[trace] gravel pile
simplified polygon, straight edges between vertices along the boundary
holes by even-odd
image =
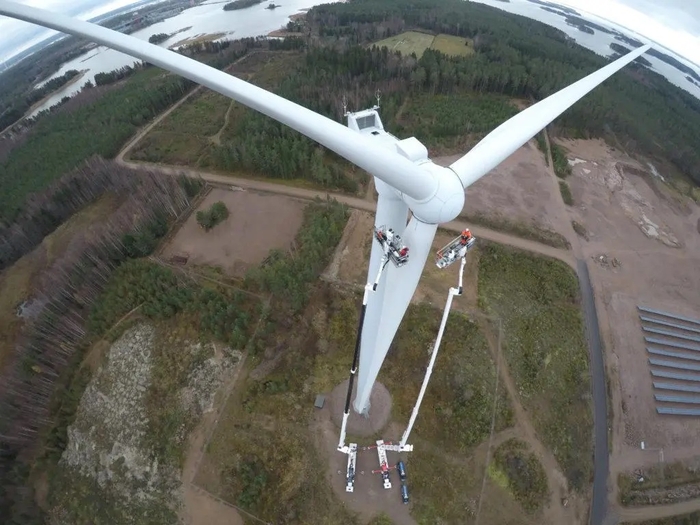
[[[135,497],[140,500],[148,500],[156,493],[175,489],[177,474],[160,469],[157,460],[152,460],[142,446],[148,423],[145,407],[145,398],[151,379],[151,356],[155,339],[155,330],[149,325],[140,325],[128,331],[112,345],[105,365],[99,369],[83,394],[74,424],[68,428],[68,445],[61,460],[65,464],[76,469],[82,474],[95,480],[102,489],[109,487],[112,494],[129,499]]]

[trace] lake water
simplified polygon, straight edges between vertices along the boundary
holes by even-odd
[[[167,47],[184,39],[198,36],[225,33],[227,39],[233,39],[263,35],[287,25],[290,16],[329,0],[276,0],[281,6],[273,10],[265,9],[267,2],[241,10],[223,11],[224,1],[214,0],[202,3],[173,17],[135,32],[131,36],[147,41],[150,36],[156,33],[173,33],[189,27],[189,29],[178,33],[160,44],[161,47]],[[75,95],[89,79],[94,82],[94,75],[101,72],[106,72],[134,64],[137,60],[120,52],[101,46],[75,59],[63,64],[55,74],[45,80],[45,82],[70,70],[87,70],[84,76],[77,82],[58,91],[32,112],[31,116],[58,103],[63,97]]]
[[[613,54],[610,43],[616,42],[626,47],[631,48],[627,43],[616,40],[613,35],[595,30],[595,34],[591,35],[567,24],[562,16],[541,9],[540,5],[524,0],[512,0],[508,3],[495,0],[473,0],[514,14],[534,19],[561,30],[582,46],[587,48],[602,56],[609,56]],[[654,71],[662,75],[672,83],[681,88],[700,98],[700,89],[685,78],[686,74],[653,56],[647,54],[643,57],[650,62]],[[584,13],[580,16],[604,27],[608,27],[628,36],[647,43],[649,39],[632,31],[595,16]],[[680,57],[660,46],[656,45],[657,50],[686,62]]]
[[[223,11],[223,5],[227,0],[210,0],[163,21],[133,33],[134,37],[147,41],[150,36],[156,33],[173,33],[189,27],[159,45],[165,48],[187,38],[205,35],[224,33],[228,39],[265,35],[286,25],[290,16],[328,0],[280,0],[281,6],[273,10],[265,9],[267,2],[241,10]],[[87,72],[80,80],[58,91],[32,112],[31,116],[58,103],[63,97],[75,95],[88,80],[93,81],[95,73],[111,71],[135,63],[136,59],[122,53],[101,46],[73,60],[63,64],[59,70],[46,81],[73,69]],[[546,23],[563,31],[581,45],[603,56],[609,56],[613,53],[609,45],[613,42],[619,42],[611,35],[597,30],[593,36],[567,24],[562,16],[540,9],[539,5],[523,0],[512,0],[508,3],[492,0],[475,0],[481,3]],[[655,57],[645,55],[655,71],[663,75],[671,82],[700,98],[700,88],[685,80],[685,74]],[[593,16],[584,16],[601,25],[613,28],[632,37],[647,40],[630,31]],[[669,53],[666,49],[660,48],[664,52]]]

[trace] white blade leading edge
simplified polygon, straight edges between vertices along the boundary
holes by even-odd
[[[413,216],[401,236],[404,244],[409,247],[409,260],[404,266],[397,268],[390,262],[387,267],[384,283],[385,290],[381,302],[377,335],[374,341],[362,339],[357,392],[353,407],[356,412],[366,414],[368,411],[371,391],[387,353],[416,289],[427,259],[432,250],[432,244],[438,225],[423,223]]]
[[[498,165],[566,110],[608,78],[648,50],[652,46],[646,45],[637,49],[519,113],[495,129],[464,156],[449,166],[459,177],[465,189]]]
[[[380,326],[380,321],[385,293],[387,286],[387,272],[392,269],[387,266],[385,275],[379,282],[376,290],[372,292],[368,300],[367,308],[361,335],[359,370],[360,378],[364,377],[364,371],[370,366]],[[393,190],[382,183],[374,181],[378,194],[374,228],[384,227],[390,228],[397,232],[401,232],[405,230],[408,219],[408,206],[396,194]],[[370,259],[367,278],[368,283],[373,282],[377,276],[383,253],[383,247],[373,238],[371,248]],[[371,231],[365,233],[374,237]]]
[[[37,24],[94,41],[150,63],[194,81],[235,100],[286,125],[323,145],[403,193],[419,201],[429,199],[436,191],[437,183],[432,176],[404,157],[380,146],[367,138],[339,123],[331,120],[306,108],[202,63],[163,48],[91,23],[73,19],[67,16],[9,1],[0,0],[0,14]]]

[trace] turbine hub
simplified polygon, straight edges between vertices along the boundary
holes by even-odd
[[[464,206],[465,198],[464,189],[457,175],[451,169],[440,166],[430,161],[419,164],[426,172],[426,176],[431,176],[436,182],[436,190],[432,197],[422,201],[416,201],[404,194],[403,198],[415,216],[423,222],[431,224],[440,224],[452,221],[461,213]]]

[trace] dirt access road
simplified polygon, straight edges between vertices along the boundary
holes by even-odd
[[[158,172],[175,176],[182,175],[203,180],[211,184],[231,189],[244,189],[289,196],[305,200],[325,199],[329,197],[343,203],[352,208],[373,212],[376,208],[376,202],[341,194],[324,191],[287,186],[278,183],[260,180],[239,178],[208,171],[197,170],[185,167],[175,167],[152,163],[125,160],[125,156],[139,141],[132,140],[122,152],[117,156],[116,161],[124,166],[132,168],[147,168]],[[439,225],[447,231],[461,232],[464,228],[469,227],[476,237],[503,244],[558,259],[575,269],[575,258],[566,250],[560,249],[479,226],[475,226],[462,221],[453,221]],[[139,134],[142,138],[148,131]]]

